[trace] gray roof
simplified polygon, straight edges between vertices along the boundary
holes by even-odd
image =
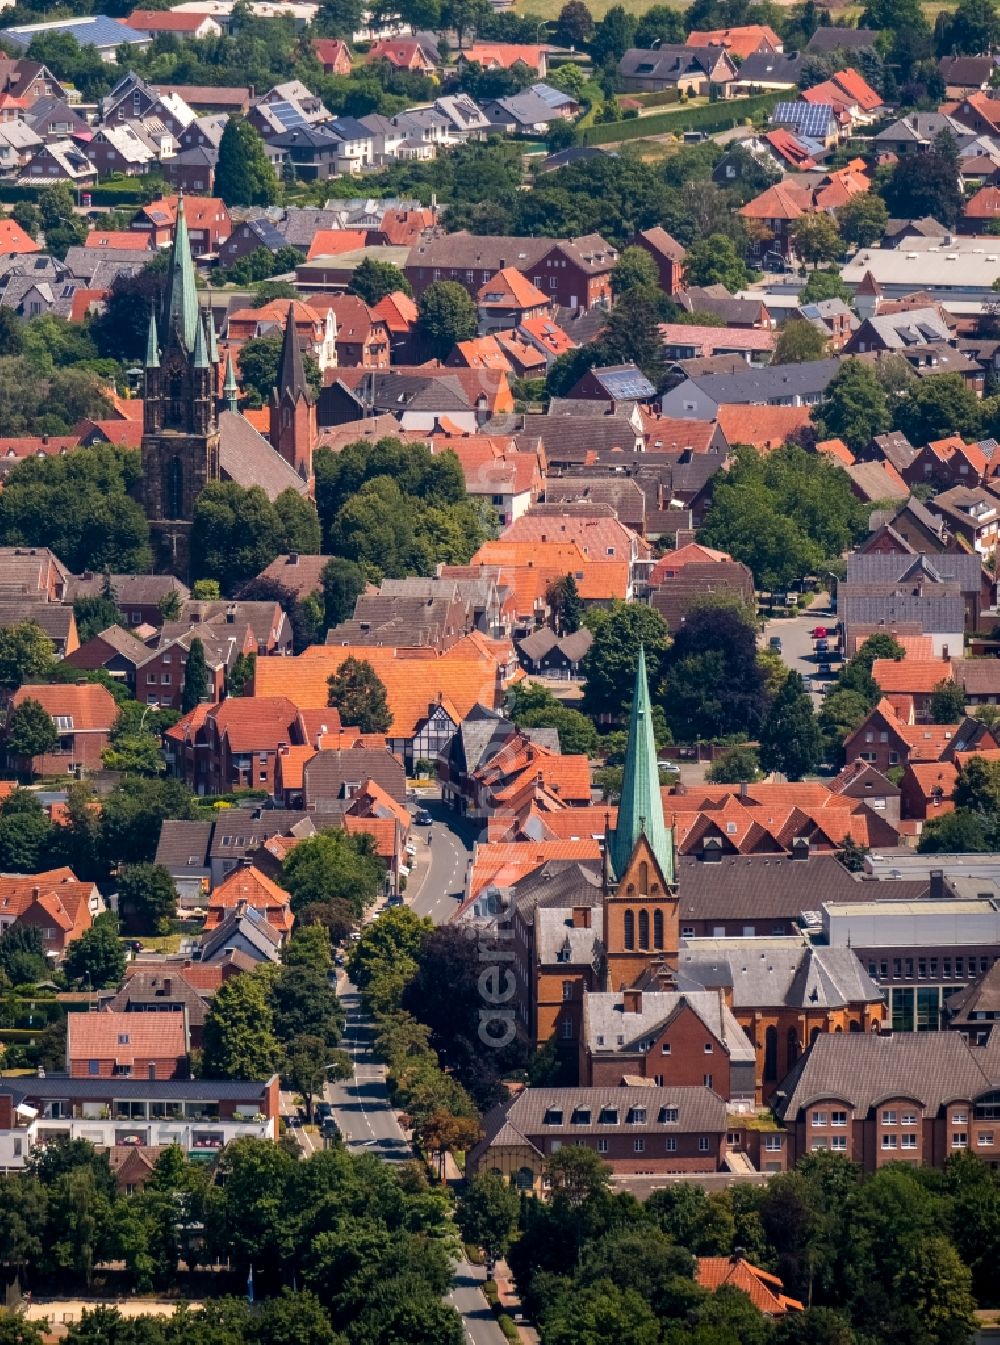
[[[74,1078],[59,1074],[48,1074],[43,1078],[36,1076],[2,1080],[0,1090],[22,1098],[49,1099],[95,1099],[104,1094],[109,1098],[136,1099],[168,1099],[246,1102],[259,1101],[263,1096],[269,1081],[211,1078],[142,1080],[138,1079],[87,1077]]]
[[[35,602],[26,602],[24,598],[8,598],[0,593],[0,628],[29,621],[35,624],[57,643],[64,642],[68,639],[73,623],[73,608],[53,603]]]
[[[675,82],[679,76],[694,72],[708,73],[713,72],[721,60],[733,67],[732,59],[722,46],[691,47],[685,44],[662,43],[657,49],[633,48],[626,51],[620,61],[618,68],[622,75],[666,82]]]
[[[807,909],[817,909],[825,901],[854,901],[870,899],[871,893],[844,868],[834,856],[821,855],[803,859],[781,856],[725,856],[717,862],[707,863],[692,856],[682,856],[679,861],[680,922],[717,919],[795,920]]]
[[[823,26],[816,29],[806,45],[805,50],[810,53],[831,52],[838,50],[855,51],[874,47],[880,35],[880,30],[835,26]]]
[[[981,590],[983,574],[980,558],[976,555],[965,553],[922,553],[916,556],[895,554],[853,553],[848,558],[847,583],[863,585],[908,583],[915,580],[928,580],[933,583],[957,583],[964,593],[978,594]]]
[[[887,460],[899,471],[907,469],[913,462],[919,454],[919,450],[913,446],[902,432],[896,431],[874,437],[873,443]]]
[[[182,602],[190,597],[190,590],[176,577],[168,575],[149,575],[113,574],[108,576],[92,572],[86,572],[81,575],[68,577],[65,601],[72,602],[79,598],[100,596],[107,581],[110,585],[117,606],[142,605],[156,605],[171,594],[175,594]]]
[[[679,970],[692,983],[715,989],[720,983],[715,979],[721,969],[729,978],[721,983],[732,985],[732,1006],[737,1010],[782,1006],[804,1010],[843,1008],[851,1004],[882,1002],[882,993],[869,977],[851,948],[813,947],[809,945],[779,946],[763,941],[747,939],[737,948],[715,948],[710,956],[698,946],[704,941],[696,940],[680,951]]]
[[[798,84],[803,62],[800,53],[784,53],[760,50],[752,53],[744,59],[739,68],[738,79],[741,84],[757,82],[772,84],[783,83],[793,87]]]
[[[639,1132],[659,1131],[663,1133],[724,1131],[727,1125],[726,1104],[714,1091],[703,1087],[640,1087],[562,1088],[526,1088],[516,1097],[500,1105],[485,1117],[485,1145],[531,1143],[530,1136],[556,1135],[562,1138],[628,1133],[630,1123]],[[615,1110],[616,1122],[601,1123],[599,1118],[603,1109]],[[677,1111],[677,1121],[666,1121],[667,1110]],[[635,1108],[642,1111],[643,1119],[639,1119]],[[628,1120],[630,1110],[634,1119]]]
[[[542,438],[549,466],[561,463],[584,462],[590,452],[597,450],[626,449],[631,453],[641,440],[641,436],[624,417],[612,416],[584,417],[574,415],[532,418],[530,433]]]
[[[915,346],[923,346],[940,341],[950,341],[950,330],[937,307],[930,307],[911,309],[887,315],[876,315],[868,319],[865,325],[871,328],[881,339],[887,349],[902,351]]]
[[[211,821],[192,821],[167,819],[162,824],[154,862],[173,872],[182,869],[206,869],[208,865],[208,855],[213,826]]]
[[[271,445],[241,414],[226,410],[219,414],[220,439],[219,458],[220,468],[227,478],[246,488],[260,486],[272,502],[285,490],[290,489],[302,495],[307,495],[308,486],[289,464]]]
[[[956,678],[967,696],[976,695],[1000,695],[1000,660],[992,657],[984,658],[964,658],[952,660]]]
[[[309,816],[302,810],[233,808],[225,811],[214,821],[209,855],[213,859],[237,859],[262,842],[276,835],[287,835],[295,824]]]
[[[774,365],[754,368],[734,375],[710,375],[691,380],[708,397],[717,404],[776,404],[793,397],[821,395],[840,368],[840,360],[831,358],[798,364]]]
[[[908,142],[916,144],[934,140],[941,132],[946,130],[962,140],[967,139],[972,134],[969,129],[950,116],[939,112],[916,111],[898,120],[874,137],[874,145]]]
[[[603,892],[598,860],[589,865],[577,861],[551,860],[514,884],[511,890],[511,906],[521,917],[530,922],[537,907],[559,907],[564,909],[578,906],[603,907]]]
[[[260,953],[262,959],[277,962],[279,958],[280,937],[263,916],[251,907],[239,907],[214,930],[204,935],[201,944],[203,961],[208,962],[214,961],[225,955],[228,948],[242,938]]]
[[[573,926],[572,909],[540,907],[535,910],[535,957],[540,966],[552,967],[556,965],[577,966],[591,966],[603,955],[603,911],[600,907],[592,908],[592,928],[585,928]]]
[[[303,798],[309,807],[325,805],[327,801],[349,800],[346,790],[347,785],[356,785],[371,779],[399,803],[406,803],[406,775],[401,761],[386,749],[362,748],[324,749],[319,751],[303,766]]]
[[[593,640],[593,634],[583,626],[575,632],[558,637],[549,627],[543,627],[518,642],[518,648],[531,660],[541,659],[552,650],[558,647],[571,662],[577,662],[588,652]]]
[[[774,1108],[780,1117],[795,1118],[804,1107],[822,1099],[843,1099],[862,1118],[882,1101],[909,1097],[920,1103],[932,1117],[950,1100],[971,1100],[994,1087],[998,1079],[997,1052],[988,1048],[970,1047],[960,1034],[948,1032],[881,1034],[867,1033],[821,1034],[783,1085],[788,1097]]]
[[[561,118],[562,114],[548,101],[530,90],[512,96],[488,101],[484,108],[485,115],[493,123],[501,123],[510,120],[522,126],[530,126],[540,123],[547,123]]]
[[[960,591],[948,593],[927,593],[923,594],[901,593],[878,594],[862,593],[838,596],[838,613],[847,624],[867,624],[919,622],[925,634],[963,632],[965,623],[965,604]]]
[[[592,1055],[611,1055],[618,1052],[633,1053],[640,1051],[642,1043],[662,1030],[678,1011],[689,1007],[717,1040],[725,1046],[732,1061],[754,1062],[756,1057],[754,1048],[733,1014],[716,991],[656,991],[642,990],[639,1013],[625,1012],[623,992],[584,993],[582,1035]]]

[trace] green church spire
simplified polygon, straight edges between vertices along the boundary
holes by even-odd
[[[223,391],[226,410],[237,413],[238,409],[238,389],[231,357],[227,354],[225,377]]]
[[[610,857],[615,876],[620,878],[627,867],[639,837],[645,835],[667,883],[674,880],[672,838],[664,820],[644,650],[640,648],[629,727],[628,743],[616,826],[610,837]]]
[[[155,316],[151,310],[149,321],[145,365],[146,369],[155,369],[160,367],[157,330]]]
[[[168,275],[165,310],[165,326],[168,334],[176,330],[185,349],[190,353],[194,352],[199,326],[199,307],[189,238],[184,211],[183,195],[178,198],[175,232]]]
[[[193,367],[197,369],[204,369],[209,367],[208,351],[204,323],[196,316],[196,330],[193,355]]]

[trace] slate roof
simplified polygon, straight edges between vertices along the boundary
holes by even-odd
[[[886,1098],[910,1097],[922,1104],[932,1117],[951,1099],[972,1100],[995,1085],[998,1080],[996,1052],[969,1046],[958,1032],[905,1033],[897,1032],[887,1036],[873,1033],[821,1034],[783,1085],[787,1098],[778,1097],[774,1110],[780,1119],[794,1119],[809,1103],[822,1099],[844,1099],[861,1118]]]
[[[929,593],[920,594],[904,593],[881,594],[859,593],[838,598],[838,612],[847,625],[870,625],[918,622],[924,632],[931,633],[959,632],[965,629],[965,605],[961,592],[941,593]]]
[[[729,977],[723,984],[732,985],[732,1005],[735,1010],[782,1006],[804,1010],[843,1008],[850,1004],[882,1002],[882,993],[867,974],[851,948],[814,947],[807,945],[787,947],[764,941],[761,950],[748,941],[738,948],[719,948],[706,955],[699,942],[680,951],[678,972],[688,984],[715,988],[719,982],[715,979],[720,969]]]
[[[718,1132],[726,1129],[726,1105],[716,1093],[705,1087],[644,1087],[638,1088],[616,1087],[590,1088],[527,1088],[511,1101],[502,1104],[485,1118],[486,1143],[502,1142],[505,1128],[509,1133],[509,1142],[516,1144],[518,1137],[546,1135],[572,1136],[620,1134],[629,1124],[625,1118],[630,1108],[644,1108],[645,1120],[632,1122],[644,1131],[657,1130],[665,1134],[681,1131]],[[614,1108],[620,1120],[613,1124],[598,1121],[602,1108]],[[658,1120],[662,1108],[677,1108],[678,1121],[667,1123]],[[546,1115],[562,1112],[562,1125],[545,1124]],[[591,1119],[584,1120],[583,1114],[588,1108]]]
[[[213,827],[213,823],[209,821],[191,821],[167,819],[162,825],[155,855],[155,863],[163,866],[172,872],[182,868],[203,869],[208,868],[208,857]]]
[[[821,855],[803,859],[781,856],[725,856],[717,862],[708,863],[691,856],[681,856],[679,862],[680,922],[738,919],[752,915],[755,920],[796,920],[805,909],[817,909],[825,901],[854,901],[871,899],[870,889],[853,878],[834,856]]]
[[[731,1061],[756,1061],[755,1050],[730,1009],[715,991],[642,991],[640,1012],[625,1012],[623,992],[584,993],[582,1035],[593,1056],[640,1050],[641,1042],[654,1035],[681,1009],[690,1008],[715,1038],[726,1045]]]
[[[220,468],[227,478],[246,488],[260,486],[272,502],[286,489],[291,489],[303,496],[308,495],[308,485],[288,463],[254,427],[240,414],[225,409],[219,415],[220,440],[219,457]]]
[[[981,589],[983,573],[980,556],[966,553],[922,553],[917,556],[895,554],[853,553],[848,556],[847,583],[865,585],[880,583],[894,584],[927,578],[932,581],[957,583],[964,593],[978,594]]]
[[[756,368],[732,375],[709,375],[692,380],[707,397],[718,404],[761,404],[776,403],[786,398],[822,394],[839,369],[840,360],[833,358],[798,364],[779,364]]]
[[[281,935],[271,927],[266,918],[251,908],[237,910],[213,931],[203,936],[201,945],[203,961],[212,961],[224,955],[229,946],[241,937],[248,942],[260,952],[262,959],[274,962],[278,962]]]
[[[879,30],[837,26],[824,26],[816,29],[804,49],[810,53],[825,53],[839,50],[856,51],[874,47],[880,35]]]

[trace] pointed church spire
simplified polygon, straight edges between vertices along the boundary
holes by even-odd
[[[231,357],[227,354],[225,377],[223,389],[225,409],[235,414],[238,410],[238,389]]]
[[[208,351],[204,323],[196,317],[196,327],[193,357],[193,367],[197,369],[205,369],[209,367]]]
[[[291,396],[293,401],[297,401],[300,394],[308,401],[312,400],[305,374],[302,356],[297,337],[295,321],[294,303],[290,301],[286,321],[277,390],[279,397],[287,391]]]
[[[630,720],[628,742],[616,828],[612,834],[610,855],[615,874],[620,878],[628,864],[640,835],[645,836],[667,882],[674,880],[673,850],[670,833],[664,819],[646,669],[644,649],[640,648]]]
[[[209,344],[209,359],[213,365],[218,365],[220,358],[220,354],[218,344],[217,333],[213,315],[210,308],[206,314]]]
[[[165,329],[168,334],[176,329],[185,348],[189,353],[194,351],[199,323],[199,307],[189,238],[184,211],[184,200],[182,194],[178,198],[175,231],[168,275],[165,309]]]
[[[145,365],[146,369],[155,369],[160,367],[157,330],[155,317],[155,313],[151,311],[149,319]]]

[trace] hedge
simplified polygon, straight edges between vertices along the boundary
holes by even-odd
[[[738,125],[761,114],[769,114],[782,95],[779,91],[740,99],[721,101],[693,108],[679,105],[676,109],[632,120],[596,124],[586,129],[581,137],[582,143],[589,145],[604,144],[673,132],[680,134],[689,130],[721,131]]]

